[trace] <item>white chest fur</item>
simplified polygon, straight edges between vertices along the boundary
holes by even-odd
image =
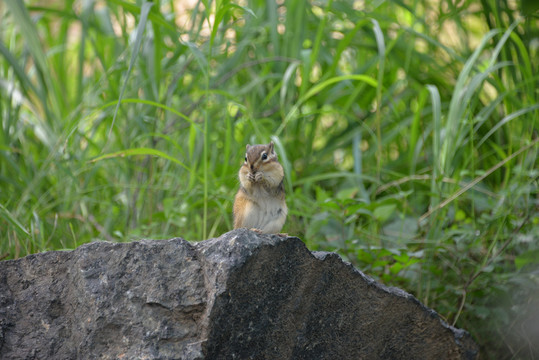
[[[245,217],[243,223],[243,227],[250,228],[255,228],[260,230],[264,233],[276,233],[280,232],[284,224],[287,214],[287,207],[284,199],[278,198],[267,193],[262,189],[253,189],[254,193],[250,194],[245,213]]]

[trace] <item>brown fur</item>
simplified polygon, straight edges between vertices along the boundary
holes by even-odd
[[[287,216],[287,211],[283,181],[284,177],[283,169],[278,161],[273,142],[266,145],[247,145],[246,150],[245,161],[238,172],[241,185],[236,195],[233,209],[234,213],[234,228],[248,227],[257,229],[264,233],[278,233],[281,229]],[[263,159],[264,153],[267,158]]]

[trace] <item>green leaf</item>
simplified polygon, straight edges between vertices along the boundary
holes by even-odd
[[[374,218],[383,223],[384,222],[389,219],[396,209],[398,207],[394,204],[388,204],[390,205],[385,205],[379,206],[374,209],[373,214]]]
[[[401,263],[398,262],[393,264],[390,267],[390,272],[393,274],[398,274],[404,267],[405,266]]]
[[[514,261],[516,266],[517,270],[521,270],[524,267],[528,265],[533,264],[538,265],[539,263],[539,249],[534,249],[536,250],[530,250],[523,253],[517,256]]]

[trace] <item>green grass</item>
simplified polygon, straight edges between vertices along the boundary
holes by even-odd
[[[201,1],[183,11],[177,1],[145,2],[66,2],[7,1],[0,4],[0,259],[11,259],[46,250],[71,249],[93,240],[123,241],[180,236],[192,241],[215,237],[232,228],[231,204],[238,185],[237,175],[246,144],[274,141],[285,170],[289,217],[283,231],[300,236],[310,248],[336,251],[363,271],[389,285],[402,287],[436,310],[451,324],[468,329],[481,346],[481,358],[523,359],[538,355],[525,320],[538,299],[539,234],[538,169],[539,68],[537,40],[539,36],[538,11],[531,4],[488,0],[463,2],[414,0],[377,2],[329,1]]]

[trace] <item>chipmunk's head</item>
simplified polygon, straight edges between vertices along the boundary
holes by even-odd
[[[258,183],[271,186],[277,186],[282,180],[284,175],[282,167],[278,161],[277,155],[274,150],[274,143],[272,142],[266,145],[247,145],[244,162],[239,173],[240,181],[244,187],[248,187]]]

